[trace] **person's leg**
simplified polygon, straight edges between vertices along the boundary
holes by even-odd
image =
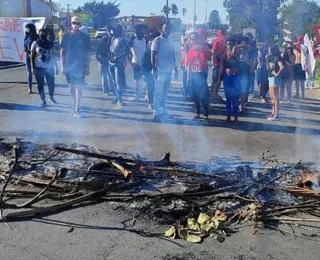
[[[271,117],[274,117],[275,115],[275,88],[272,84],[272,86],[269,86],[270,95],[272,106],[272,110]]]
[[[32,75],[31,62],[30,58],[27,58],[26,61],[27,75],[28,89],[28,93],[31,94],[32,92]]]
[[[200,87],[201,91],[200,90],[201,95],[201,99],[200,100],[204,111],[204,115],[205,119],[208,119],[209,113],[210,99],[209,94],[209,90],[207,82],[207,74],[203,73],[205,74],[202,74],[203,80],[201,83]]]
[[[286,79],[282,80],[282,81],[280,89],[280,101],[282,101],[283,103],[284,99],[284,95],[287,83],[287,79]]]
[[[146,73],[145,78],[145,79],[147,86],[148,100],[148,102],[152,107],[154,103],[154,96],[155,86],[155,82],[153,77],[151,73]]]
[[[116,79],[118,87],[118,93],[119,99],[118,97],[119,104],[123,105],[122,96],[123,91],[125,91],[126,85],[125,67],[122,65],[117,65],[116,68]]]
[[[138,67],[136,68],[134,68],[134,75],[135,87],[135,91],[136,99],[138,100],[140,96],[141,80],[140,81],[141,77],[140,73],[141,75],[140,68]]]
[[[185,98],[188,94],[187,87],[188,89],[187,76],[187,71],[184,67],[182,70],[183,70],[182,79],[182,85],[183,85],[182,89],[182,93]]]
[[[195,118],[200,118],[201,110],[201,98],[200,89],[201,85],[200,84],[198,75],[196,73],[192,73],[191,78],[191,89],[194,102],[195,106],[195,109],[196,113]]]
[[[162,95],[161,99],[161,103],[162,111],[167,114],[166,107],[166,102],[167,98],[171,83],[171,73],[164,73],[164,78],[165,76],[164,82],[164,86]]]
[[[43,68],[36,68],[36,78],[37,82],[38,92],[42,101],[42,104],[40,105],[44,105],[46,104],[45,99],[44,85],[44,81],[45,73]]]
[[[112,83],[113,81],[114,90],[116,97],[116,99],[112,102],[115,103],[119,100],[119,93],[122,93],[119,90],[119,86],[117,81],[116,72],[116,66],[114,65],[110,65],[109,69],[111,78]]]
[[[274,88],[274,118],[277,118],[279,114],[280,105],[279,98],[279,87],[275,87],[277,88]]]
[[[101,65],[100,68],[101,84],[103,93],[106,94],[108,94],[109,90],[108,89],[107,74],[107,68],[103,65]]]
[[[305,99],[305,81],[303,80],[300,81],[301,91],[301,98],[304,99]]]
[[[162,114],[163,113],[161,105],[162,104],[161,102],[163,94],[165,81],[165,73],[162,73],[160,72],[157,79],[155,81],[155,85],[154,102],[154,116],[158,116]]]
[[[81,101],[82,97],[82,91],[81,87],[79,88],[75,87],[75,112],[79,112],[80,108]]]
[[[245,113],[245,106],[247,97],[246,93],[247,93],[248,84],[248,80],[247,75],[240,75],[239,80],[240,78],[241,90],[241,97],[240,95],[241,103],[241,107],[240,111],[241,113]]]
[[[299,80],[295,80],[295,84],[296,94],[296,98],[299,98],[300,96],[300,81]]]
[[[48,87],[49,95],[50,99],[53,100],[54,100],[55,81],[54,70],[55,69],[51,68],[49,69],[45,69],[45,75]]]
[[[239,102],[240,96],[238,95],[236,95],[232,97],[233,111],[234,118],[234,122],[238,122],[239,120],[238,121],[239,107]]]
[[[286,85],[287,95],[288,103],[292,102],[291,101],[292,95],[292,82],[293,82],[291,78],[290,78],[286,81]]]
[[[231,76],[225,75],[224,76],[223,80],[224,84],[224,89],[226,100],[226,111],[227,117],[226,122],[230,122],[231,118],[231,114],[232,98],[232,85]]]

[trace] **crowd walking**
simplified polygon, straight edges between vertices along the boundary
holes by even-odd
[[[171,37],[172,27],[171,23],[164,23],[160,31],[149,32],[147,26],[143,24],[136,25],[134,35],[127,39],[124,35],[123,27],[119,24],[111,26],[106,32],[96,49],[95,55],[100,73],[102,92],[106,95],[114,95],[115,99],[111,102],[121,107],[125,106],[123,95],[127,91],[126,66],[131,65],[133,72],[135,101],[139,101],[143,95],[149,109],[153,110],[153,120],[159,122],[173,118],[166,109],[166,103],[172,79],[178,80],[180,67],[182,74],[182,93],[183,97],[193,102],[195,111],[194,120],[204,119],[209,121],[210,109],[210,104],[221,102],[220,90],[222,86],[225,98],[226,122],[240,123],[239,117],[246,114],[250,94],[256,93],[264,104],[271,102],[272,112],[266,118],[271,121],[279,120],[280,104],[290,104],[293,98],[305,99],[305,88],[314,88],[316,76],[316,63],[320,56],[317,43],[306,36],[298,36],[295,42],[284,42],[282,47],[271,41],[267,41],[258,45],[252,34],[248,33],[244,35],[228,35],[225,31],[217,30],[215,41],[210,45],[207,40],[208,32],[204,29],[196,29],[192,28],[184,31],[181,40],[181,62],[177,61],[175,43]],[[79,17],[75,16],[71,18],[71,29],[61,34],[60,45],[60,72],[55,53],[54,38],[52,32],[46,29],[42,29],[37,33],[34,24],[25,25],[25,33],[24,50],[26,54],[26,62],[28,85],[28,93],[33,93],[32,76],[35,76],[42,107],[47,106],[43,81],[47,82],[49,95],[48,100],[53,104],[58,104],[54,97],[55,87],[55,76],[61,72],[65,76],[70,88],[70,93],[73,100],[73,115],[79,118],[83,117],[81,110],[81,100],[86,78],[90,70],[91,52],[90,35],[84,31]],[[209,80],[210,61],[212,65],[212,76]],[[293,96],[293,85],[295,85],[295,96]],[[259,87],[255,93],[255,86]]]

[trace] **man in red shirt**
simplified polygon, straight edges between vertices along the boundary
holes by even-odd
[[[212,60],[213,72],[212,76],[211,93],[212,98],[214,99],[218,98],[221,99],[219,95],[218,94],[220,87],[221,83],[220,72],[220,67],[221,59],[223,56],[226,50],[226,46],[227,38],[223,31],[222,30],[218,30],[216,34],[218,38],[214,42],[212,46]]]
[[[196,41],[189,51],[186,58],[186,63],[188,71],[188,82],[190,83],[193,96],[195,104],[196,112],[195,119],[200,119],[201,109],[201,104],[203,108],[205,120],[208,120],[209,114],[209,103],[210,105],[209,96],[209,91],[207,83],[208,60],[209,60],[211,56],[211,52],[208,46],[199,40],[199,35],[196,33],[194,33],[196,37]]]

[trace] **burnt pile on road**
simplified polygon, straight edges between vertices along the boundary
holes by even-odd
[[[227,235],[229,226],[233,223],[249,221],[255,223],[264,223],[303,221],[320,222],[320,218],[314,217],[302,218],[303,213],[320,217],[320,208],[319,173],[314,170],[312,165],[299,162],[294,165],[287,165],[276,160],[272,156],[268,157],[264,154],[258,163],[242,162],[234,158],[214,158],[207,163],[193,162],[171,162],[169,152],[160,161],[149,161],[141,157],[128,154],[108,153],[87,146],[73,145],[68,146],[60,144],[49,145],[20,141],[14,143],[4,142],[0,143],[0,170],[1,192],[0,196],[1,218],[5,223],[15,220],[21,220],[39,215],[54,213],[74,207],[85,206],[87,202],[106,202],[120,205],[124,208],[138,212],[163,224],[175,224],[166,232],[166,236],[173,238],[178,237],[185,238],[192,242],[199,242],[205,237],[210,235],[220,239]]]

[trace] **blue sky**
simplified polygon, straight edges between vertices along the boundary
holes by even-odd
[[[166,0],[117,0],[117,3],[120,3],[120,16],[129,16],[133,15],[142,16],[147,16],[153,13],[160,14],[161,10],[166,3]],[[192,22],[193,16],[193,0],[169,0],[169,5],[173,3],[177,5],[180,10],[184,7],[188,9],[188,13],[185,18],[185,22]],[[223,21],[225,21],[227,13],[223,7],[223,0],[208,0],[208,17],[210,12],[210,11],[214,9],[218,10]],[[205,18],[205,4],[206,0],[196,0],[197,4],[197,10],[198,22],[204,22]],[[86,2],[88,0],[58,0],[65,9],[67,4],[71,4],[71,8],[76,8]],[[110,0],[104,0],[104,2],[108,2]],[[181,13],[180,15],[181,19],[182,17]]]
[[[161,10],[165,4],[167,0],[117,0],[117,3],[121,3],[120,8],[121,11],[120,16],[129,16],[133,15],[142,16],[147,16],[153,13],[160,14]],[[169,5],[173,3],[177,5],[180,10],[184,7],[188,9],[188,13],[185,18],[185,22],[192,22],[193,16],[193,4],[194,0],[169,0]],[[223,0],[208,0],[208,17],[210,12],[210,11],[215,9],[219,11],[223,22],[225,22],[227,14],[223,6]],[[205,18],[205,6],[206,0],[196,0],[197,4],[197,10],[198,22],[204,22]],[[71,4],[71,8],[76,8],[86,2],[91,0],[58,0],[65,9],[67,4]],[[319,4],[320,6],[320,0],[315,0]],[[106,2],[114,0],[103,0]],[[180,15],[181,19],[182,17],[181,13]]]

